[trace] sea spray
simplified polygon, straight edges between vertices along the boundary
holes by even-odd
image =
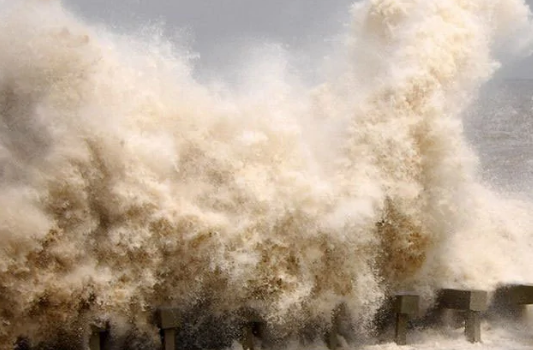
[[[133,327],[156,334],[149,324],[154,306],[175,306],[185,311],[207,303],[213,313],[253,308],[284,336],[309,323],[328,322],[332,311],[342,302],[352,312],[355,329],[367,330],[385,295],[399,287],[428,291],[448,283],[491,288],[511,274],[515,280],[533,278],[533,272],[522,263],[532,242],[526,232],[533,227],[531,204],[500,199],[477,181],[476,160],[462,134],[461,114],[480,84],[489,78],[495,68],[490,46],[527,25],[529,10],[521,1],[380,1],[359,2],[353,6],[354,25],[345,49],[347,60],[322,86],[306,89],[289,78],[282,54],[263,60],[261,68],[272,74],[251,76],[252,93],[219,92],[193,80],[189,61],[163,40],[120,36],[85,25],[68,14],[57,1],[25,1],[2,9],[0,25],[0,234],[4,245],[0,253],[0,343],[7,349],[20,333],[39,341],[50,331],[79,332],[95,320],[109,321],[124,332]],[[498,261],[473,255],[461,247],[466,242],[499,255]],[[501,254],[517,250],[522,253],[506,260]]]
[[[366,56],[372,61],[353,68],[355,91],[363,80],[365,95],[356,102],[346,161],[357,172],[361,172],[361,157],[368,163],[364,170],[374,182],[378,181],[384,190],[383,220],[379,224],[378,234],[383,238],[382,268],[385,275],[385,281],[395,287],[406,287],[449,284],[493,288],[497,279],[502,280],[505,275],[495,274],[493,279],[478,274],[477,282],[464,278],[464,272],[452,277],[441,269],[453,262],[451,252],[443,249],[451,237],[459,247],[463,244],[456,240],[471,241],[470,234],[475,234],[478,240],[482,231],[472,232],[472,227],[491,226],[490,233],[497,235],[510,228],[496,228],[499,219],[488,218],[489,204],[479,204],[491,197],[479,182],[477,174],[477,160],[463,136],[462,112],[475,95],[477,88],[490,77],[498,65],[492,57],[492,48],[498,45],[498,40],[510,33],[528,30],[528,10],[524,3],[459,1],[428,2],[408,1],[377,1],[355,5],[355,14],[364,13],[356,22],[357,28],[354,44],[355,57]],[[476,263],[454,266],[454,270],[477,268]],[[530,208],[520,220],[530,223]],[[523,238],[528,240],[527,233],[522,231]],[[477,247],[484,245],[481,239]],[[368,76],[367,65],[372,73]]]

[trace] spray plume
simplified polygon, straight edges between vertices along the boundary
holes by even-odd
[[[117,35],[81,23],[54,1],[25,1],[3,6],[0,16],[0,233],[0,344],[11,344],[21,332],[37,340],[58,327],[72,331],[97,318],[150,330],[149,321],[153,306],[170,305],[185,309],[208,300],[214,311],[227,311],[250,307],[288,332],[313,319],[328,320],[335,306],[344,302],[361,329],[366,329],[387,293],[398,288],[412,288],[428,293],[445,284],[490,288],[507,279],[532,280],[533,272],[525,263],[533,240],[527,233],[533,228],[533,210],[530,203],[502,199],[478,181],[476,158],[463,136],[461,114],[480,85],[497,69],[491,49],[529,24],[529,9],[520,0],[373,0],[353,4],[351,33],[344,48],[346,58],[321,86],[307,89],[289,79],[283,55],[250,65],[250,93],[230,93],[202,85],[192,79],[190,62],[160,38],[149,40]],[[464,248],[474,245],[479,248],[474,254]]]

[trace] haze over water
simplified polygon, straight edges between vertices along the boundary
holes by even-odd
[[[325,81],[311,86],[291,70],[292,54],[273,44],[251,57],[243,68],[238,85],[201,83],[195,79],[188,49],[174,46],[151,27],[126,36],[82,22],[55,1],[29,0],[0,4],[0,188],[0,348],[9,349],[21,333],[36,342],[60,330],[80,341],[89,334],[88,323],[109,321],[118,336],[133,331],[155,342],[158,334],[150,321],[154,306],[176,306],[185,313],[226,314],[251,307],[269,323],[270,332],[287,344],[305,327],[327,328],[333,309],[343,302],[353,317],[352,329],[360,338],[372,338],[374,316],[388,295],[403,289],[421,293],[425,306],[429,306],[436,290],[445,286],[494,290],[500,283],[533,281],[530,257],[533,247],[532,161],[530,91],[526,82],[492,93],[486,85],[498,68],[496,50],[527,51],[532,31],[529,8],[520,0],[380,0],[356,2],[349,10],[353,19],[342,45],[331,52],[329,64],[316,66]],[[511,326],[484,324],[487,347],[496,349],[509,342],[512,348],[526,347],[531,338]],[[415,348],[471,348],[451,330],[416,334]],[[379,349],[396,348],[392,344],[368,345]],[[526,340],[512,340],[518,333]]]
[[[480,158],[484,177],[496,186],[500,192],[511,193],[521,196],[533,198],[533,146],[532,142],[533,122],[533,80],[505,79],[507,80],[490,82],[481,92],[479,102],[474,104],[472,112],[466,118],[466,136],[473,144]]]

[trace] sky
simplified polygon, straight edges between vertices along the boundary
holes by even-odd
[[[112,0],[63,0],[64,5],[88,21],[107,25],[120,32],[137,29],[147,24],[163,24],[167,37],[180,37],[181,42],[185,40],[193,51],[199,55],[195,63],[200,74],[209,75],[214,72],[231,68],[232,62],[238,62],[236,58],[249,43],[268,42],[281,44],[294,54],[301,53],[317,57],[325,55],[328,49],[338,36],[346,32],[346,27],[349,23],[349,9],[354,0]],[[506,77],[533,78],[533,58],[525,58],[507,65],[501,74]],[[528,5],[533,8],[533,0],[527,0]]]
[[[131,31],[148,24],[164,24],[165,34],[169,37],[177,36],[181,42],[186,41],[188,46],[200,56],[195,60],[195,69],[200,76],[211,76],[222,71],[230,71],[243,60],[244,50],[262,43],[275,43],[281,45],[294,55],[300,54],[303,58],[301,63],[311,65],[310,60],[324,56],[336,37],[346,32],[346,26],[350,21],[349,9],[354,0],[158,0],[63,0],[64,5],[89,22],[103,23],[117,31]]]

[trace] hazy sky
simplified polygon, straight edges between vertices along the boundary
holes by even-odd
[[[201,56],[197,63],[199,70],[210,71],[226,65],[246,42],[277,42],[285,44],[292,51],[312,52],[316,56],[324,53],[335,34],[341,34],[345,32],[343,28],[349,21],[349,8],[354,0],[112,0],[62,0],[66,6],[88,20],[114,26],[120,31],[137,28],[147,23],[164,22],[168,36],[179,30],[185,30],[189,37],[191,47]],[[533,78],[533,58],[514,63],[504,71],[509,76],[528,77]],[[533,5],[533,0],[527,0],[528,5]]]

